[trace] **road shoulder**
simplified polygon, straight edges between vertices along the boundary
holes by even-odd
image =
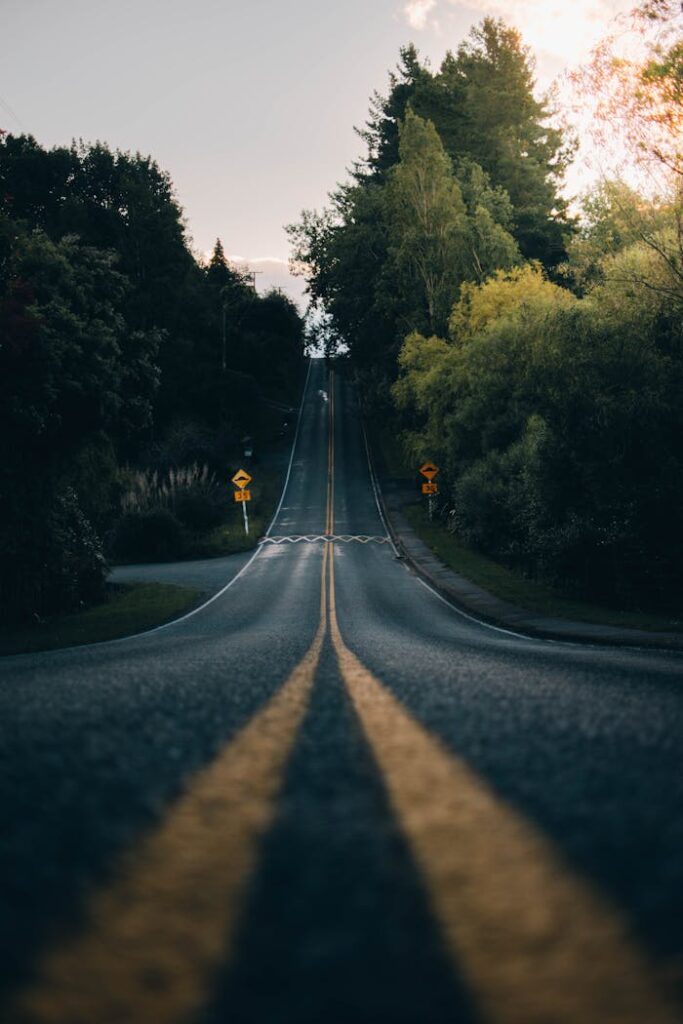
[[[605,645],[683,651],[683,634],[670,632],[658,632],[577,621],[547,616],[519,607],[503,600],[469,580],[445,564],[416,533],[402,512],[405,497],[403,489],[383,473],[381,463],[373,451],[370,457],[374,459],[372,471],[376,481],[378,498],[393,543],[412,571],[454,606],[479,620],[511,631],[545,639]]]

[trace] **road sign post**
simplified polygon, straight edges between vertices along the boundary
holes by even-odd
[[[232,478],[233,483],[237,489],[234,494],[234,500],[242,504],[245,533],[248,537],[249,533],[249,525],[247,509],[247,504],[251,499],[251,493],[247,488],[252,479],[251,475],[241,468],[236,472]]]
[[[425,477],[427,482],[422,484],[422,493],[428,497],[428,513],[430,522],[433,517],[433,499],[439,490],[438,485],[433,481],[439,472],[439,467],[429,460],[420,467],[420,473]]]

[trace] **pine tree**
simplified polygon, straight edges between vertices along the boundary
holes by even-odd
[[[459,281],[463,276],[463,258],[467,228],[465,204],[449,158],[445,152],[433,124],[420,118],[408,108],[405,119],[400,128],[400,161],[390,174],[387,190],[390,231],[390,258],[400,278],[408,278],[406,292],[422,296],[428,331],[434,333],[443,332],[450,307],[455,299]]]
[[[217,237],[207,271],[207,279],[209,283],[217,288],[221,288],[233,282],[234,275],[231,271],[226,258],[221,240]]]

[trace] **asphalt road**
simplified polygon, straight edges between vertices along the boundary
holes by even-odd
[[[129,640],[51,653],[4,658],[0,664],[0,971],[2,1024],[233,1024],[375,1024],[453,1022],[511,1024],[653,1024],[683,1020],[683,694],[680,656],[530,640],[478,624],[447,605],[395,559],[375,503],[357,408],[350,386],[312,363],[289,480],[278,515],[256,558],[225,564],[227,586],[202,609],[167,627]]]

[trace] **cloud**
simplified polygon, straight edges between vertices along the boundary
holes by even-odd
[[[270,264],[288,267],[289,263],[287,259],[272,256],[258,257],[247,257],[240,255],[232,255],[228,257],[231,262],[238,263],[259,264]]]
[[[273,288],[280,289],[293,300],[302,311],[306,308],[306,298],[304,294],[306,283],[302,277],[294,277],[289,270],[289,260],[273,256],[257,257],[248,257],[232,255],[228,259],[232,264],[255,270],[257,274],[256,283],[257,290],[261,295]]]
[[[520,30],[525,42],[535,50],[550,54],[569,64],[585,58],[591,49],[610,29],[614,16],[632,7],[632,0],[572,0],[571,4],[563,0],[509,0],[503,3],[492,0],[467,0],[467,6],[482,13],[500,17]]]
[[[519,29],[525,42],[534,50],[548,54],[569,65],[585,58],[598,40],[611,30],[614,16],[630,10],[634,0],[559,0],[408,0],[403,7],[403,13],[413,29],[422,29],[435,23],[435,15],[457,7],[460,13],[467,11],[484,16],[502,17],[507,24]]]
[[[423,29],[427,23],[430,14],[437,4],[437,0],[409,0],[404,6],[404,13],[410,26],[417,30]]]
[[[474,15],[499,17],[520,30],[524,40],[536,52],[551,56],[564,64],[573,64],[585,58],[591,49],[612,27],[614,17],[629,10],[634,0],[572,0],[571,4],[565,0],[407,0],[403,8],[404,16],[413,29],[422,29],[434,23],[436,16],[457,8],[459,13],[470,11]]]

